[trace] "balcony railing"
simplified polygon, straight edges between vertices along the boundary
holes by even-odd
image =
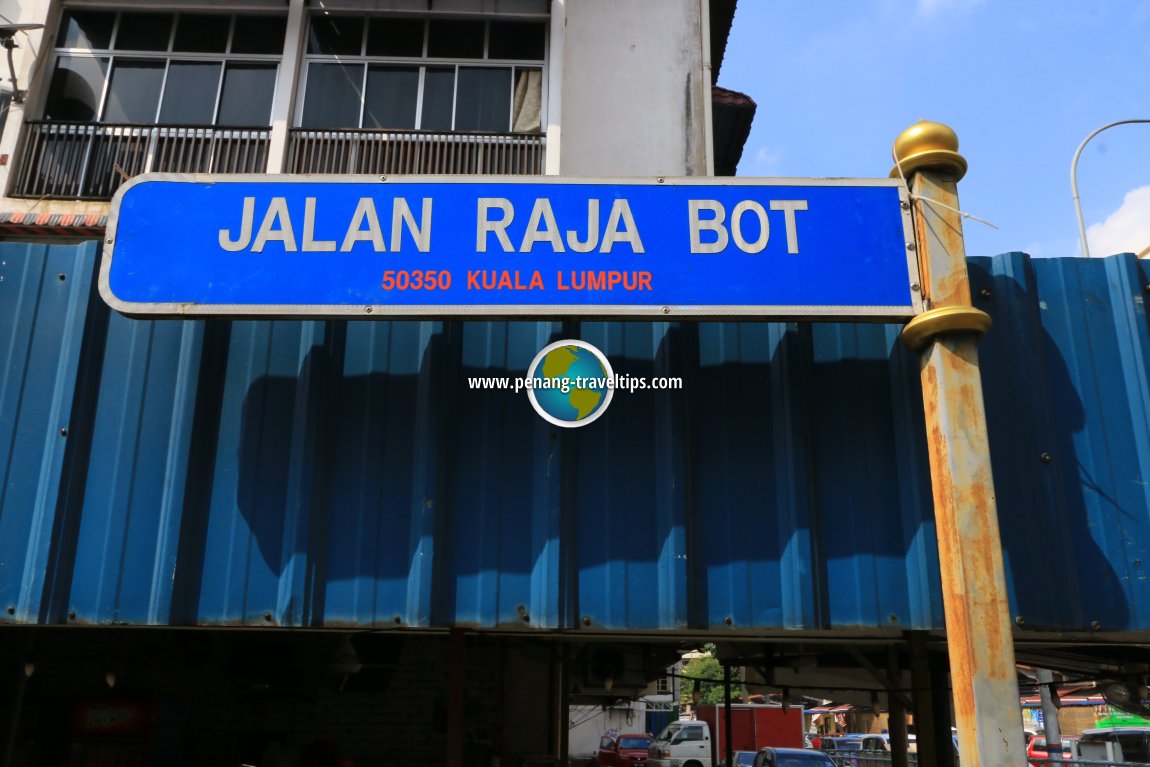
[[[200,126],[149,126],[41,121],[27,121],[25,140],[11,196],[50,199],[109,200],[121,183],[133,176],[146,172],[195,173],[257,173],[266,171],[270,138],[270,128],[220,128]]]
[[[25,139],[10,196],[36,199],[109,200],[126,179],[145,172],[192,173],[263,173],[267,169],[271,130],[267,128],[220,128],[200,126],[149,126],[27,120]],[[538,175],[543,173],[545,141],[541,134],[497,133],[438,133],[407,131],[292,129],[289,136],[287,173],[370,174],[497,174]]]
[[[392,130],[337,130],[293,129],[290,133],[287,169],[290,173],[385,174],[497,174],[538,175],[543,173],[545,141],[543,135],[531,133],[440,133]]]

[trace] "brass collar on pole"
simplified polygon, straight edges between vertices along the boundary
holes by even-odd
[[[951,306],[932,309],[915,317],[903,329],[900,340],[913,351],[921,351],[938,335],[961,332],[973,332],[981,336],[992,326],[992,318],[986,313],[971,306]]]

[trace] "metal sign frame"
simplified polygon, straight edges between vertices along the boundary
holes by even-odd
[[[335,176],[297,175],[143,174],[123,184],[112,201],[99,276],[99,292],[108,305],[127,316],[141,317],[373,318],[390,319],[444,318],[527,319],[575,318],[588,319],[696,319],[700,320],[749,319],[904,321],[923,311],[910,205],[906,185],[899,179],[834,179],[691,177],[667,178],[576,178],[541,176]],[[397,195],[396,188],[428,188],[464,195],[464,188],[513,191],[521,197],[535,190],[552,194],[572,194],[573,199],[563,204],[573,205],[594,191],[607,192],[603,210],[598,213],[600,224],[610,216],[606,207],[631,189],[640,195],[679,195],[672,202],[682,199],[683,193],[669,190],[721,190],[724,195],[739,193],[752,198],[752,190],[759,190],[760,198],[773,191],[802,189],[816,196],[874,195],[884,193],[864,190],[888,188],[897,194],[898,214],[893,211],[895,196],[883,197],[880,218],[874,225],[884,227],[880,267],[901,283],[896,290],[906,292],[907,302],[874,304],[841,302],[785,304],[707,301],[660,301],[657,293],[647,301],[620,301],[617,296],[600,296],[606,300],[580,303],[444,302],[381,302],[377,300],[359,300],[342,303],[285,302],[281,300],[232,302],[207,302],[185,285],[196,283],[195,260],[222,254],[225,236],[239,239],[235,195],[245,190],[257,190],[265,196],[276,190],[298,208],[306,191],[313,192],[304,227],[300,227],[301,215],[296,210],[297,229],[306,228],[305,237],[311,238],[318,222],[319,194],[338,189],[342,193]],[[748,210],[725,209],[728,249],[704,258],[721,259],[728,257],[736,218],[751,219],[750,237],[755,237],[755,226],[766,230],[761,242],[764,252],[743,249],[747,239],[738,239],[740,252],[733,255],[738,259],[755,252],[761,262],[779,248],[798,248],[797,244],[787,242],[796,214],[802,221],[809,221],[805,208],[797,213],[770,205],[773,225],[766,218],[764,200]],[[825,236],[840,245],[822,249],[835,252],[801,256],[808,259],[840,258],[853,286],[836,285],[837,294],[867,288],[866,274],[846,251],[856,242],[876,236],[869,228],[864,212],[846,210],[851,214],[834,219],[834,232]],[[675,261],[682,253],[642,252],[641,262],[665,271],[671,281],[688,282],[696,277]],[[170,269],[174,260],[182,271],[171,272],[158,283],[163,291],[187,290],[187,295],[140,298],[144,290],[122,288],[133,280],[145,284],[152,269]],[[553,262],[559,257],[574,260],[599,253],[508,253],[518,258],[519,268],[530,271],[533,256]],[[813,261],[802,264],[808,283],[834,285],[834,265],[812,277],[822,266]],[[225,219],[214,220],[212,206],[196,204],[198,198],[222,197],[229,193],[231,208]],[[734,273],[729,282],[720,284],[712,277],[713,286],[736,293],[747,288],[750,277]],[[384,271],[386,261],[394,257],[405,264],[412,263],[410,253],[378,252],[378,245],[369,255],[380,260],[379,272]],[[391,232],[393,211],[380,211],[374,228]],[[419,254],[428,269],[438,269],[435,252]],[[168,206],[161,198],[174,190],[189,192]],[[408,243],[416,233],[416,220],[402,222]],[[516,209],[507,224],[526,221],[529,211]],[[244,210],[249,239],[256,214]],[[267,207],[261,232],[266,232],[274,213]],[[617,231],[628,222],[609,211]],[[536,233],[547,224],[531,211]],[[631,253],[622,257],[629,260],[625,268],[633,268],[638,255]],[[472,258],[474,254],[453,252],[451,258]],[[898,215],[902,230],[895,234],[894,214]],[[219,238],[219,243],[207,243],[203,233]],[[700,238],[697,224],[691,249],[697,246]],[[318,255],[328,258],[349,254],[326,252]],[[420,214],[418,207],[407,211],[413,219]],[[196,227],[207,227],[198,231],[199,241],[191,236]],[[243,254],[226,253],[227,258],[243,258]],[[297,261],[301,256],[293,249],[289,256]],[[704,233],[717,239],[719,235],[712,229]],[[779,224],[786,215],[786,232]],[[323,243],[329,252],[335,247],[328,242]],[[359,232],[357,236],[364,240],[368,232]],[[428,213],[428,230],[434,230]],[[589,238],[591,224],[584,222]],[[577,262],[563,268],[580,268]],[[223,281],[216,274],[214,286]],[[894,284],[888,275],[886,285]],[[149,198],[148,184],[154,193]],[[130,279],[120,276],[130,272]]]

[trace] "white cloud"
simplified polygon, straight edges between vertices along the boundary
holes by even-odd
[[[1125,252],[1139,253],[1150,247],[1150,186],[1144,186],[1132,190],[1126,194],[1122,205],[1101,223],[1092,224],[1086,231],[1091,254],[1095,256],[1104,256]]]
[[[774,174],[777,170],[781,158],[778,152],[769,148],[764,146],[757,149],[753,157],[750,175],[761,176],[768,176]]]

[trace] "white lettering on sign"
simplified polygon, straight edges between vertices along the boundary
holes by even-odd
[[[218,241],[221,248],[229,252],[239,252],[249,248],[254,253],[262,253],[269,242],[281,242],[286,252],[335,252],[336,240],[316,239],[317,197],[307,197],[304,201],[302,237],[297,241],[290,211],[286,197],[272,197],[263,213],[260,225],[253,239],[256,217],[256,197],[244,197],[238,236],[232,236],[233,229],[219,229]],[[357,242],[370,242],[376,252],[400,251],[406,231],[419,252],[429,252],[431,247],[432,199],[423,197],[418,220],[405,198],[393,198],[390,234],[390,249],[385,241],[374,199],[369,197],[360,198],[348,224],[339,248],[340,252],[349,252]]]
[[[510,201],[504,198],[478,198],[477,230],[476,241],[476,251],[482,253],[487,252],[488,233],[494,232],[504,252],[512,252],[513,248],[506,231],[514,216],[514,210]],[[490,220],[489,213],[493,208],[500,211],[503,215],[497,220]]]
[[[575,230],[569,230],[566,234],[567,244],[573,252],[586,253],[593,251],[598,244],[599,238],[600,203],[598,199],[588,199],[587,230],[586,239],[580,240]]]
[[[731,235],[739,249],[747,253],[759,253],[766,247],[769,237],[770,229],[766,212],[760,203],[750,200],[745,200],[737,203],[732,212],[731,221]],[[760,229],[758,239],[753,242],[749,242],[743,237],[742,226],[743,214],[748,211],[752,212],[757,217]]]
[[[252,252],[261,253],[269,240],[282,242],[286,252],[295,252],[297,248],[295,237],[285,197],[273,197],[269,205],[252,248]]]
[[[788,254],[797,254],[799,250],[796,224],[794,211],[808,211],[808,204],[806,200],[772,200],[769,206],[772,211],[784,211],[784,216],[788,249]]]
[[[688,209],[691,253],[712,254],[724,251],[732,238],[739,251],[752,254],[762,252],[768,244],[770,232],[768,215],[761,203],[753,200],[739,201],[732,210],[729,231],[727,225],[727,211],[719,200],[688,200]],[[787,243],[787,251],[790,255],[799,253],[798,231],[795,212],[808,210],[808,200],[771,200],[768,206],[770,210],[783,212]],[[759,234],[752,242],[744,237],[743,222],[747,213],[752,214],[759,222]],[[713,240],[708,242],[703,241],[704,233]],[[703,217],[704,211],[710,215]]]
[[[373,198],[361,198],[353,215],[346,234],[340,248],[340,252],[350,252],[356,242],[367,241],[371,242],[376,252],[383,252],[387,250],[383,236]],[[367,228],[363,229],[366,223]]]
[[[477,198],[476,252],[486,254],[492,233],[503,252],[531,253],[538,243],[547,243],[553,252],[566,252],[560,226],[550,201],[544,197],[535,199],[526,227],[516,249],[508,231],[515,218],[514,204],[506,198]],[[581,240],[578,229],[566,230],[566,243],[574,251],[580,253],[592,252],[598,244],[600,253],[610,253],[616,244],[628,244],[634,253],[646,252],[628,200],[620,198],[613,201],[606,225],[600,234],[600,201],[596,199],[589,200],[586,218],[586,238]]]

